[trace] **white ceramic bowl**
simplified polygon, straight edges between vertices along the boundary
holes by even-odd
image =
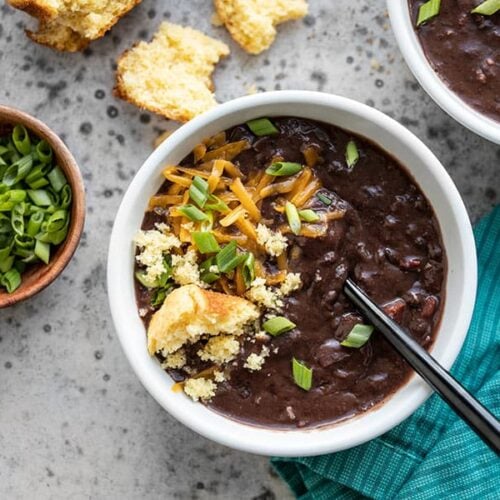
[[[410,415],[424,402],[431,392],[424,382],[415,376],[382,405],[351,420],[317,429],[301,430],[276,430],[242,424],[222,416],[191,400],[183,394],[170,391],[173,381],[147,352],[145,329],[137,312],[133,279],[134,249],[132,241],[141,224],[148,200],[162,184],[162,167],[166,164],[177,164],[203,139],[223,130],[257,117],[287,115],[318,120],[340,126],[370,139],[400,160],[407,167],[430,201],[438,218],[448,256],[447,296],[440,328],[432,353],[448,369],[457,356],[466,334],[473,309],[476,286],[476,263],[474,242],[469,219],[457,189],[443,167],[427,147],[405,128],[379,111],[346,98],[321,93],[301,91],[284,91],[260,94],[240,98],[226,103],[184,125],[159,146],[140,169],[126,192],[116,218],[111,238],[108,261],[108,291],[113,320],[126,356],[145,387],[164,409],[181,422],[202,435],[230,447],[259,454],[289,456],[314,455],[346,449],[370,440],[391,429]]]
[[[387,0],[387,6],[393,31],[404,59],[415,77],[426,91],[439,106],[452,117],[470,130],[495,143],[500,144],[500,123],[480,113],[466,103],[444,83],[430,65],[421,46],[410,16],[408,0]]]

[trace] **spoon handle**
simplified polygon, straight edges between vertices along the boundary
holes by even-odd
[[[384,313],[352,280],[348,279],[345,284],[344,289],[346,295],[356,306],[376,329],[381,332],[384,336],[411,366],[448,404],[478,435],[492,450],[499,454],[500,450],[500,421],[476,399],[455,379],[422,347],[395,322]]]

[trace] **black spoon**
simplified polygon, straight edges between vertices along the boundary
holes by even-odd
[[[351,279],[347,279],[344,286],[344,291],[347,297],[351,300],[367,319],[391,344],[409,364],[449,405],[494,452],[500,453],[500,421],[476,399],[455,379],[423,348],[377,306]]]

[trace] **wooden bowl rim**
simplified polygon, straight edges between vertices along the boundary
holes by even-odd
[[[25,286],[21,285],[16,291],[10,294],[0,290],[0,309],[11,306],[33,296],[51,284],[62,272],[68,264],[76,250],[82,234],[85,220],[85,188],[80,170],[73,156],[67,147],[56,133],[44,123],[38,119],[18,109],[0,104],[0,123],[21,124],[36,136],[44,139],[51,145],[60,166],[66,175],[72,190],[72,197],[71,220],[67,237],[54,258],[48,265],[42,266],[43,271],[39,278]]]

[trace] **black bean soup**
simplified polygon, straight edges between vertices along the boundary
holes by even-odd
[[[262,344],[257,340],[245,342],[236,361],[229,365],[229,378],[219,385],[215,397],[207,404],[211,409],[238,420],[257,425],[284,427],[315,426],[348,418],[372,408],[393,393],[407,381],[412,371],[377,331],[361,349],[344,348],[340,343],[355,324],[364,320],[342,292],[344,282],[349,275],[425,348],[432,344],[443,307],[446,259],[436,218],[426,198],[407,172],[394,158],[372,143],[355,136],[360,158],[354,169],[347,168],[345,160],[346,145],[354,136],[338,127],[303,119],[289,117],[273,119],[280,131],[279,135],[259,138],[252,135],[244,125],[227,130],[227,137],[232,141],[247,139],[252,146],[233,160],[245,175],[256,169],[265,169],[272,159],[279,156],[291,162],[303,162],[303,150],[311,146],[318,151],[320,158],[313,170],[322,183],[322,200],[316,196],[313,207],[322,210],[342,209],[346,211],[344,218],[330,222],[326,236],[319,238],[288,235],[290,248],[295,248],[298,257],[290,261],[290,272],[300,272],[303,284],[302,288],[285,299],[284,315],[297,325],[292,332],[266,340],[271,353],[260,371],[251,372],[242,367],[249,354],[261,352]],[[295,384],[290,369],[292,357],[302,360],[313,369],[313,388],[306,392]],[[147,325],[151,316],[150,293],[137,283],[137,305],[149,311],[144,320]],[[265,218],[273,219],[276,227],[284,223],[283,216],[274,211],[270,202],[265,201],[261,209]],[[144,219],[143,229],[150,229],[163,217],[150,211]],[[181,371],[169,370],[174,380],[183,380],[186,374]],[[332,203],[325,208],[325,195]],[[192,163],[188,156],[183,164]]]
[[[423,49],[432,67],[447,86],[468,104],[480,112],[500,122],[500,11],[490,15],[474,14],[470,12],[480,4],[482,0],[441,0],[439,14],[426,22],[415,28]],[[415,27],[417,22],[419,9],[426,0],[409,0],[411,17]]]

